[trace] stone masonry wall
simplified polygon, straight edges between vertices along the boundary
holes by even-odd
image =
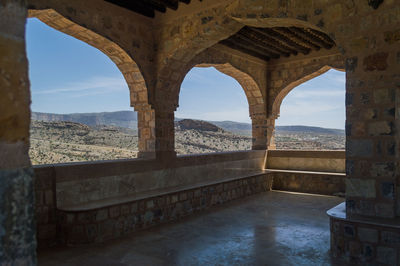
[[[25,24],[27,11],[24,1],[0,0],[0,135],[0,265],[36,265],[36,236],[34,213],[34,200],[32,179],[33,173],[30,164],[28,155],[29,143],[30,99],[28,73],[28,67],[25,50]]]
[[[37,167],[34,169],[35,173],[34,182],[35,202],[36,226],[37,230],[36,235],[39,250],[41,248],[52,246],[56,244],[57,232],[57,215],[56,192],[56,182],[54,173],[54,169],[50,168],[42,167]]]
[[[352,265],[373,265],[392,266],[400,264],[400,233],[399,226],[379,225],[379,221],[375,226],[373,223],[368,223],[370,224],[354,221],[347,221],[340,219],[330,218],[331,242],[331,252],[334,258],[344,258],[345,263]]]
[[[290,191],[306,193],[328,195],[341,196],[345,196],[345,174],[323,173],[316,173],[300,171],[285,171],[273,170],[270,174],[273,180],[273,189],[276,190]]]
[[[58,215],[60,220],[60,233],[59,240],[65,244],[70,245],[77,245],[102,242],[108,240],[113,239],[162,223],[175,221],[181,218],[210,207],[257,193],[270,190],[271,186],[271,178],[266,174],[216,184],[159,196],[87,211],[76,212],[70,211],[58,211]]]

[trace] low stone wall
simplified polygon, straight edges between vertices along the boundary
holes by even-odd
[[[330,218],[331,242],[331,252],[334,257],[343,260],[350,265],[385,265],[389,266],[400,265],[400,219],[386,220],[377,218],[355,217],[347,217],[345,210],[345,202],[328,211],[328,215]]]
[[[54,169],[47,167],[35,167],[34,170],[35,174],[34,179],[35,205],[36,220],[37,226],[37,240],[39,248],[55,245],[57,236],[57,220],[56,191],[56,183]]]
[[[345,151],[316,151],[282,150],[268,150],[266,167],[273,178],[273,189],[279,190],[318,194],[344,196],[345,190]]]
[[[344,196],[345,192],[345,173],[332,173],[299,171],[281,170],[269,170],[271,176],[273,179],[273,189],[276,190],[292,191],[297,192],[317,194],[327,195]]]
[[[60,242],[68,242],[70,224],[65,224],[65,220],[60,220],[60,216],[66,213],[84,213],[93,210],[110,208],[109,213],[116,206],[122,210],[124,204],[146,202],[150,198],[155,199],[159,197],[172,197],[171,193],[192,192],[199,188],[203,189],[212,186],[216,192],[200,198],[207,203],[200,208],[196,204],[198,198],[193,198],[190,203],[193,210],[202,209],[214,205],[215,198],[221,198],[220,203],[232,199],[260,191],[269,189],[271,185],[263,171],[265,163],[265,151],[244,151],[240,152],[219,153],[185,156],[179,156],[174,160],[167,163],[154,160],[138,159],[45,165],[34,167],[35,175],[36,208],[37,226],[37,238],[40,247],[50,246]],[[240,183],[233,185],[229,183],[238,180],[253,182],[251,178],[261,175],[265,177],[253,181],[257,184],[247,186]],[[229,184],[232,188],[227,191],[219,192],[218,184]],[[169,208],[176,208],[176,202],[162,210],[167,216]],[[151,223],[156,225],[157,218]],[[145,214],[138,212],[136,216]],[[114,214],[109,216],[114,220]],[[97,236],[97,241],[103,237]],[[63,224],[62,228],[59,223]]]
[[[345,173],[345,151],[312,151],[290,150],[268,150],[266,168],[269,169],[293,170],[306,171],[324,172]]]
[[[266,174],[258,175],[220,183],[147,198],[105,207],[100,207],[89,211],[59,210],[58,213],[60,220],[60,240],[67,245],[77,245],[100,242],[107,240],[114,239],[127,234],[162,223],[176,220],[180,218],[216,205],[257,193],[271,190],[272,179]]]

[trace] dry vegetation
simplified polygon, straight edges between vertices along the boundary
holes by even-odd
[[[51,122],[33,121],[31,127],[31,141],[30,156],[33,164],[45,164],[84,161],[103,160],[108,160],[126,158],[137,158],[137,131],[131,129],[109,126],[103,126],[91,127],[79,123],[71,122]],[[176,133],[176,149],[178,154],[190,154],[251,149],[251,139],[247,137],[238,136],[220,129],[217,131],[208,131],[189,129],[182,130],[178,127]]]
[[[137,130],[112,126],[88,126],[80,123],[60,121],[54,122],[33,121],[31,127],[31,143],[30,156],[33,164],[48,164],[70,162],[119,159],[128,158],[136,158],[138,145]],[[205,122],[194,122],[187,119],[176,123],[175,143],[177,154],[191,154],[243,150],[251,150],[251,137],[238,135]],[[276,139],[277,149],[298,149],[309,150],[344,149],[345,136],[338,134],[326,134],[298,132],[278,132]]]

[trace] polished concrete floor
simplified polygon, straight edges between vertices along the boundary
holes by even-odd
[[[43,251],[39,254],[39,265],[83,265],[88,266],[121,265],[308,265],[334,265],[330,258],[329,251],[329,221],[325,211],[342,202],[342,198],[285,192],[271,191],[216,207],[210,210],[199,213],[175,223],[162,225],[119,240],[97,245],[73,248],[60,248]]]

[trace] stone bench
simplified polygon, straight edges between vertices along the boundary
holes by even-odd
[[[273,185],[272,189],[277,190],[292,191],[297,192],[317,194],[327,195],[344,196],[345,190],[345,181],[346,173],[325,172],[311,171],[288,170],[272,169],[268,169],[273,180]]]
[[[206,201],[201,207],[232,199],[270,188],[270,181],[262,170],[265,162],[266,151],[240,151],[232,152],[180,156],[167,163],[149,159],[126,159],[110,161],[84,162],[35,166],[35,191],[36,199],[35,206],[37,226],[37,240],[40,248],[45,248],[60,243],[84,243],[97,242],[122,234],[120,230],[111,237],[104,231],[107,224],[115,222],[117,210],[124,215],[136,216],[135,228],[143,227],[163,221],[169,216],[172,208],[180,208],[184,205],[187,210],[188,203],[184,199],[185,192],[191,192],[186,195],[195,205],[192,209],[199,209],[198,203]],[[151,206],[155,208],[154,218],[149,222],[144,223],[144,206]],[[126,205],[137,205],[137,214],[126,213]],[[198,197],[200,187],[200,193],[208,194],[208,198]],[[80,239],[75,236],[84,233],[90,235]],[[158,206],[164,206],[162,210],[163,215],[160,216]],[[228,192],[220,190],[225,188],[232,187]],[[250,173],[258,178],[245,176]],[[101,219],[106,211],[107,219]],[[149,221],[150,213],[147,213],[146,221]],[[122,223],[124,219],[120,217],[118,223]],[[85,226],[81,219],[87,219]],[[78,225],[72,229],[73,222]],[[128,229],[123,230],[132,231],[132,226]],[[161,205],[164,200],[167,205]],[[208,188],[213,192],[207,193]]]
[[[239,198],[258,193],[271,190],[272,179],[268,171],[259,170],[240,174],[232,178],[227,178],[212,182],[205,182],[182,187],[164,189],[134,194],[129,196],[109,198],[70,206],[58,207],[57,214],[59,221],[59,239],[66,245],[77,245],[95,243],[117,238],[124,235],[165,222],[173,221],[198,211]]]

